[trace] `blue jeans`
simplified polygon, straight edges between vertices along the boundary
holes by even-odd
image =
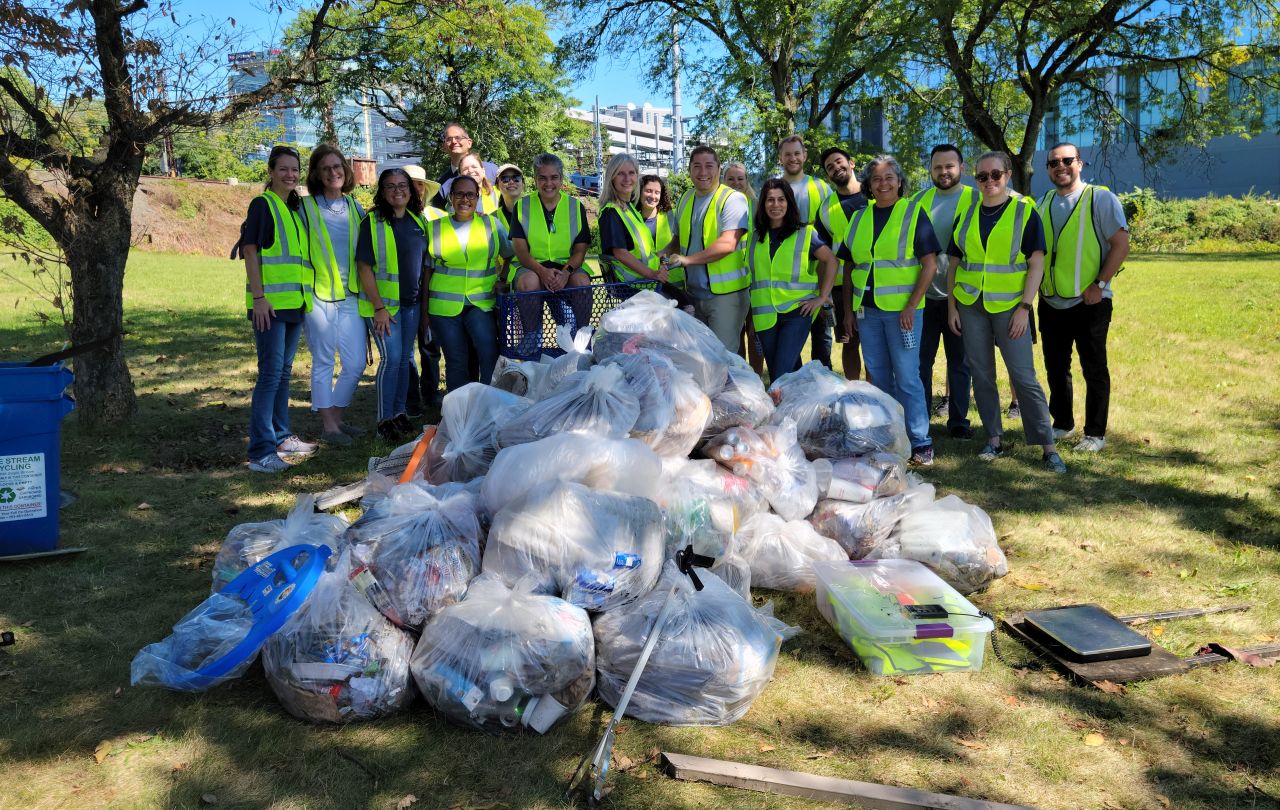
[[[451,392],[471,382],[489,383],[492,379],[498,355],[495,313],[468,304],[458,316],[430,315],[430,323],[444,357],[447,390]],[[473,377],[470,372],[470,358],[474,355],[479,377]]]
[[[278,445],[292,434],[289,425],[288,401],[292,366],[303,329],[303,322],[288,323],[272,317],[270,328],[265,331],[254,330],[258,367],[258,376],[251,397],[248,456],[250,461],[255,461],[275,452]]]
[[[900,312],[867,308],[858,326],[864,362],[868,373],[876,386],[895,398],[904,409],[907,432],[913,449],[933,445],[928,433],[929,417],[924,398],[924,390],[919,371],[920,352],[919,347],[923,323],[922,310],[916,310],[913,322],[915,348],[905,349],[899,320]]]
[[[799,306],[787,313],[780,313],[774,326],[757,333],[768,372],[771,380],[776,380],[781,376],[794,370],[798,364],[805,342],[809,338],[812,320],[801,313]]]
[[[377,419],[379,423],[407,412],[407,401],[411,372],[414,368],[414,359],[420,315],[419,307],[416,303],[407,307],[402,306],[392,317],[389,335],[373,337],[381,356],[376,374],[376,388],[378,404]],[[373,319],[366,319],[372,332]]]

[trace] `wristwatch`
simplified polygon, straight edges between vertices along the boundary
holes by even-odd
[[[1100,290],[1105,290],[1108,288],[1109,282],[1100,279],[1096,279],[1094,283],[1098,286]]]
[[[1025,302],[1019,302],[1019,306],[1029,312],[1032,310],[1032,304]]]

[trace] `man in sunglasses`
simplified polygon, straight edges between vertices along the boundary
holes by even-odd
[[[1078,353],[1086,387],[1084,437],[1074,448],[1079,451],[1098,452],[1104,448],[1109,406],[1110,386],[1106,342],[1112,315],[1112,281],[1129,253],[1127,222],[1120,201],[1107,188],[1082,181],[1083,162],[1076,144],[1060,143],[1049,149],[1046,166],[1055,189],[1045,194],[1038,206],[1045,225],[1047,248],[1044,277],[1041,284],[1038,312],[1049,395],[1049,407],[1056,439],[1064,439],[1075,432],[1071,363],[1073,347]]]

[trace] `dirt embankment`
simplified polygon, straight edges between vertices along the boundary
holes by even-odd
[[[230,185],[218,182],[142,177],[134,199],[132,240],[135,248],[148,251],[226,257],[239,236],[239,230],[250,201],[261,189],[255,184]]]

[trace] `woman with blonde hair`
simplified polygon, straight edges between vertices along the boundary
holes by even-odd
[[[636,204],[640,201],[639,173],[634,159],[628,153],[618,153],[611,158],[605,170],[599,198],[600,210],[599,226],[601,238],[601,253],[612,272],[619,281],[630,282],[645,280],[668,281],[668,271],[661,265],[653,233],[646,224]]]
[[[473,151],[463,156],[459,164],[459,176],[468,176],[473,178],[479,186],[480,199],[475,208],[475,212],[487,215],[493,214],[500,209],[501,201],[500,194],[489,181],[483,161],[479,154]],[[442,189],[441,194],[448,198],[450,194],[447,182],[446,187]],[[451,201],[450,205],[445,207],[452,212]]]

